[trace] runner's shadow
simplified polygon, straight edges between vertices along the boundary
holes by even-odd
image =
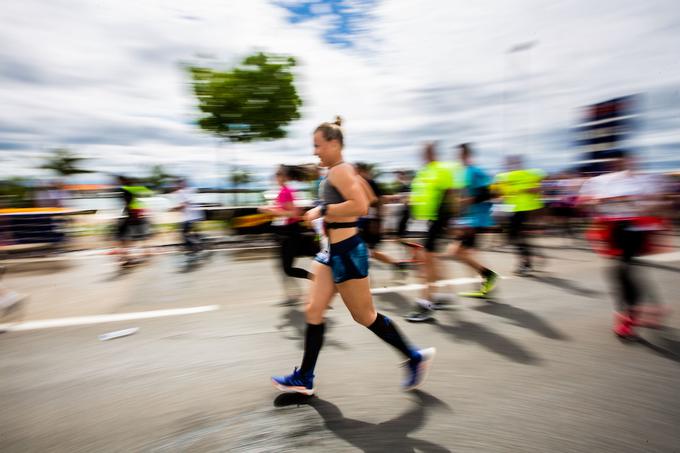
[[[154,263],[152,256],[145,256],[141,257],[131,257],[127,265],[123,265],[118,261],[115,262],[115,269],[105,278],[100,281],[101,283],[110,282],[123,279],[144,269],[151,267]]]
[[[518,363],[530,365],[536,365],[540,363],[541,359],[517,343],[478,324],[464,320],[457,316],[452,318],[453,324],[445,325],[438,322],[434,324],[440,331],[453,337],[456,341],[471,342],[476,343],[488,350]]]
[[[541,360],[516,343],[480,325],[460,319],[458,316],[452,317],[455,323],[451,325],[445,325],[438,322],[433,324],[442,332],[453,337],[458,341],[468,341],[477,343],[491,351],[509,358],[514,361],[525,364],[537,364]],[[388,302],[391,306],[386,311],[403,313],[414,307],[413,303],[399,293],[389,292],[375,297],[381,302]],[[451,313],[455,310],[455,306],[453,306],[445,312]],[[443,310],[439,310],[437,316],[443,315]]]
[[[5,324],[11,327],[13,324],[17,324],[21,322],[25,318],[26,314],[26,306],[28,303],[29,296],[19,296],[19,299],[11,305],[0,310],[0,324]],[[0,330],[0,334],[5,333],[7,330]]]
[[[430,394],[420,391],[411,392],[416,398],[415,405],[406,412],[395,418],[382,423],[375,424],[345,417],[337,406],[323,399],[296,394],[283,394],[274,399],[274,406],[279,407],[306,404],[316,410],[323,419],[325,427],[338,437],[364,452],[431,452],[435,453],[444,452],[450,452],[450,450],[432,442],[409,437],[409,433],[416,431],[424,426],[430,409],[441,408],[451,411],[448,405]]]
[[[680,268],[654,262],[637,260],[635,264],[646,267],[651,268],[664,270],[672,272],[676,272],[680,273]]]
[[[202,261],[189,259],[187,258],[178,268],[177,273],[191,273],[201,268],[204,263]]]
[[[673,361],[680,363],[680,348],[679,331],[675,329],[664,328],[651,335],[644,335],[650,338],[637,337],[637,343],[649,349],[659,355]]]
[[[546,321],[534,314],[525,310],[511,305],[495,302],[489,300],[483,305],[474,307],[474,310],[494,316],[498,316],[513,321],[515,325],[529,329],[547,338],[558,340],[568,340],[568,337],[552,326]]]
[[[281,317],[281,323],[275,327],[284,332],[284,339],[299,341],[301,349],[304,345],[304,341],[306,328],[306,322],[304,313],[294,306],[288,308]],[[351,349],[343,343],[332,338],[329,338],[328,333],[335,323],[332,319],[325,319],[326,331],[324,341],[324,346],[329,346],[336,347],[343,350]],[[293,332],[288,331],[292,328]]]
[[[536,281],[557,287],[575,295],[592,298],[599,298],[603,296],[602,292],[583,287],[576,285],[573,281],[552,276],[535,274],[530,277]]]
[[[117,268],[107,277],[100,281],[103,283],[116,281],[120,280],[134,273],[137,269],[138,265],[126,267],[120,266],[122,265],[117,265]]]
[[[379,305],[384,308],[385,311],[390,312],[405,313],[414,308],[414,303],[410,300],[401,294],[396,292],[387,292],[381,294],[375,295],[374,298]],[[388,306],[384,306],[385,302]]]
[[[480,251],[496,253],[503,254],[507,254],[516,255],[517,251],[514,248],[510,249],[502,249],[491,247],[483,247],[479,249]],[[557,259],[569,261],[576,261],[572,259],[559,257],[542,253],[534,253],[531,258],[536,258],[542,260]]]
[[[188,253],[184,253],[182,257],[182,263],[179,267],[178,272],[181,273],[188,273],[193,272],[201,268],[207,264],[211,260],[213,255],[213,251],[203,251],[196,255],[189,255]]]

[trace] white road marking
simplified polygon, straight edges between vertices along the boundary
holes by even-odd
[[[140,330],[138,327],[131,328],[120,330],[99,335],[98,338],[102,341],[106,341],[132,335]]]
[[[34,330],[50,328],[76,326],[142,319],[194,314],[219,310],[219,305],[209,305],[184,308],[159,310],[151,311],[111,314],[63,318],[40,320],[12,323],[0,324],[0,331],[17,331]]]
[[[196,306],[195,307],[138,312],[86,316],[28,321],[16,323],[10,323],[0,324],[0,331],[11,332],[75,326],[96,324],[132,320],[194,314],[219,310],[220,305]],[[416,291],[424,288],[425,284],[406,284],[395,286],[372,288],[371,293],[375,295],[393,292],[401,292]],[[480,282],[482,278],[476,277],[466,277],[439,281],[433,285],[437,287],[454,286]],[[499,277],[504,280],[513,277]]]
[[[680,261],[680,251],[675,252],[663,253],[662,254],[652,255],[640,258],[642,261],[659,262],[665,262]]]
[[[114,259],[118,256],[111,253],[113,249],[96,249],[92,250],[88,250],[64,253],[59,255],[33,258],[13,258],[0,260],[1,263],[5,265],[57,262],[86,260],[95,259],[108,256],[113,258],[110,262],[111,266],[119,263]],[[262,250],[273,250],[278,247],[275,245],[267,245],[263,246],[241,247],[228,248],[228,247],[208,249],[209,251],[216,252],[232,252]],[[179,250],[179,246],[160,246],[154,250],[150,250],[149,259],[155,256],[174,255],[184,254],[184,250]]]

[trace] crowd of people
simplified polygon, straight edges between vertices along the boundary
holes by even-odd
[[[303,360],[291,375],[273,377],[274,385],[282,391],[309,394],[314,392],[314,368],[323,340],[323,315],[335,293],[339,292],[354,319],[400,351],[406,358],[408,374],[404,386],[409,389],[419,386],[435,353],[435,348],[417,350],[400,334],[393,322],[376,311],[372,303],[367,279],[369,257],[402,271],[415,262],[424,286],[421,294],[414,302],[416,311],[406,317],[406,321],[421,322],[432,320],[435,312],[451,303],[450,295],[437,292],[437,282],[444,279],[442,259],[455,259],[479,273],[480,285],[477,291],[459,294],[463,297],[488,298],[495,289],[500,277],[477,253],[478,235],[502,226],[516,252],[516,276],[531,276],[535,268],[531,228],[538,223],[541,228],[556,228],[570,237],[577,237],[576,221],[589,226],[584,236],[590,239],[594,249],[612,258],[611,284],[615,291],[614,333],[623,340],[635,338],[635,326],[660,326],[669,309],[648,297],[652,290],[633,266],[635,259],[659,248],[658,238],[671,227],[665,219],[668,207],[664,182],[656,176],[637,172],[631,155],[622,152],[609,161],[609,171],[597,176],[565,175],[549,180],[541,170],[526,167],[521,156],[514,155],[506,157],[505,170],[493,177],[475,163],[475,152],[469,143],[457,145],[455,162],[441,158],[434,142],[426,144],[423,151],[423,166],[409,183],[401,172],[397,195],[385,196],[365,163],[350,165],[342,159],[343,136],[339,123],[323,123],[314,134],[315,151],[327,173],[322,179],[318,206],[304,213],[294,207],[294,195],[282,184],[286,208],[280,207],[279,214],[288,219],[323,220],[323,232],[329,244],[317,254],[311,272],[300,276],[312,281],[306,304],[307,327]],[[404,246],[413,248],[415,260],[401,261],[376,249],[383,237],[381,208],[386,201],[403,203],[395,234]],[[408,232],[411,228],[426,232],[421,242],[410,240]],[[291,254],[286,235],[281,244],[282,257]]]
[[[515,276],[530,277],[536,270],[536,253],[532,238],[534,229],[557,229],[562,237],[589,238],[595,250],[612,259],[611,283],[616,292],[614,332],[620,339],[634,339],[636,325],[660,325],[668,309],[648,302],[648,287],[633,267],[637,257],[654,252],[659,234],[671,228],[664,215],[667,192],[661,179],[636,171],[633,156],[622,152],[609,160],[609,171],[593,176],[570,173],[550,177],[541,170],[527,167],[521,155],[506,156],[503,171],[493,176],[477,163],[479,157],[471,143],[464,143],[444,152],[434,143],[425,144],[422,151],[422,166],[411,179],[406,171],[396,172],[397,181],[388,195],[377,182],[371,165],[362,162],[350,163],[343,159],[344,136],[340,121],[321,124],[313,134],[314,154],[319,160],[319,167],[279,165],[274,176],[279,189],[272,203],[257,209],[271,220],[271,227],[278,244],[280,267],[288,304],[294,305],[304,299],[306,326],[303,358],[292,374],[272,377],[273,384],[282,391],[314,394],[314,368],[324,340],[324,314],[338,292],[356,322],[366,327],[404,356],[407,373],[403,388],[410,389],[420,386],[435,355],[435,348],[416,348],[398,329],[395,322],[377,311],[372,301],[369,280],[369,260],[376,260],[392,268],[399,279],[415,268],[423,284],[422,292],[413,301],[414,311],[404,318],[411,323],[433,321],[437,312],[454,302],[451,293],[442,293],[437,283],[446,278],[444,260],[457,260],[479,275],[479,287],[475,291],[459,293],[458,297],[490,298],[501,279],[492,262],[482,258],[479,249],[480,234],[502,231],[516,254]],[[175,193],[176,209],[182,212],[182,239],[189,257],[201,253],[204,247],[195,226],[203,218],[201,210],[192,201],[192,191],[183,180]],[[120,180],[125,207],[117,230],[122,250],[145,223],[138,202],[145,189]],[[385,207],[390,205],[398,220],[389,233],[411,256],[407,259],[389,255],[381,246],[386,237]],[[293,186],[296,181],[312,183],[314,199],[306,208],[300,204]],[[295,264],[297,259],[314,256],[310,270]],[[120,253],[124,265],[132,260],[126,253]],[[300,281],[308,281],[307,294],[301,288]],[[420,232],[421,240],[415,239],[413,232]]]

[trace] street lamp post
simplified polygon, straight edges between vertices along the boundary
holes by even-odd
[[[510,56],[514,54],[519,54],[527,51],[529,58],[527,75],[528,83],[527,90],[529,94],[529,108],[527,117],[527,121],[525,121],[525,147],[529,148],[530,127],[529,124],[531,121],[531,100],[532,83],[531,70],[531,51],[539,42],[534,40],[516,44],[507,49],[506,53],[507,57],[506,62],[505,87],[503,105],[504,103],[503,121],[505,129],[505,145],[504,147],[507,151],[509,140],[509,134],[507,124],[507,92],[510,78],[508,69]]]

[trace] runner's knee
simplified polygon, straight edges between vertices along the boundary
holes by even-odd
[[[358,323],[366,327],[370,326],[374,322],[377,315],[375,308],[368,309],[358,310],[351,311],[352,318]]]
[[[314,304],[312,300],[305,306],[305,314],[306,322],[312,324],[319,324],[323,322],[324,315],[325,311],[325,307],[320,306],[320,304]]]

